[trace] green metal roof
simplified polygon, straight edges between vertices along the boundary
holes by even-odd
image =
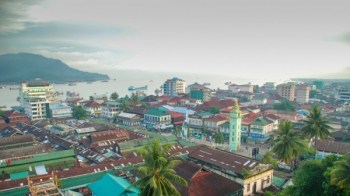
[[[19,188],[7,190],[6,191],[0,190],[0,195],[9,196],[15,196],[24,195],[28,195],[29,191],[29,189],[26,185],[26,187]]]
[[[29,176],[29,172],[27,171],[21,171],[23,172],[19,172],[10,174],[10,178],[11,180],[15,180],[25,178],[28,176]]]
[[[64,158],[69,157],[75,157],[75,153],[73,149],[69,149],[71,150],[55,151],[54,151],[46,153],[34,155],[25,159],[12,160],[10,163],[11,166],[26,164],[30,163],[46,161],[48,160]],[[0,168],[5,167],[7,167],[7,163],[6,162],[2,162],[1,164],[0,162]]]
[[[285,183],[287,181],[285,179],[274,176],[273,177],[272,184],[276,186],[281,188]]]
[[[220,127],[229,127],[229,122],[226,122],[222,124],[221,123]]]
[[[138,196],[140,192],[140,190],[132,185],[130,182],[125,179],[121,177],[117,177],[110,174],[105,174],[101,179],[95,182],[88,185],[88,186],[92,191],[93,195],[98,196],[106,196],[123,195]]]
[[[154,116],[167,116],[170,115],[166,112],[162,110],[153,108],[151,109],[149,109],[146,114]]]
[[[261,118],[256,118],[258,119],[254,119],[256,120],[252,122],[252,125],[265,126],[269,124],[265,119]]]

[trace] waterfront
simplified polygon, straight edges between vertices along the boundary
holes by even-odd
[[[257,84],[261,85],[268,80],[246,79],[240,79],[228,76],[216,75],[204,75],[184,73],[153,72],[130,70],[119,70],[117,71],[105,72],[110,76],[110,80],[107,82],[97,81],[92,83],[82,82],[77,82],[75,86],[71,86],[68,84],[53,84],[55,91],[61,92],[65,95],[66,91],[77,92],[85,99],[88,99],[92,95],[97,94],[95,95],[107,94],[109,95],[113,92],[117,92],[120,97],[131,94],[131,91],[127,91],[129,86],[133,86],[138,87],[147,85],[148,87],[145,92],[147,95],[154,94],[155,90],[160,88],[160,86],[164,83],[166,79],[176,77],[186,80],[186,86],[195,82],[202,83],[210,83],[209,88],[215,89],[219,88],[223,89],[227,89],[225,83],[229,81],[233,83],[241,84],[250,82],[253,84]],[[20,104],[16,100],[19,94],[19,90],[9,90],[12,88],[18,88],[20,85],[1,85],[7,87],[0,90],[0,106],[6,106],[8,110],[12,106],[16,106]],[[65,98],[61,96],[60,98]]]

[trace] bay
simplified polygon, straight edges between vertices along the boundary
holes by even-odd
[[[67,84],[53,84],[54,88],[54,91],[62,92],[64,94],[68,91],[79,93],[81,98],[88,99],[92,95],[98,95],[107,94],[109,95],[114,92],[118,93],[120,97],[132,94],[128,89],[129,86],[133,86],[138,87],[147,85],[148,87],[145,92],[147,95],[154,94],[155,90],[160,88],[166,80],[175,77],[181,78],[186,81],[186,85],[193,84],[194,82],[203,83],[210,83],[209,88],[216,89],[218,88],[223,89],[227,89],[226,81],[238,84],[245,84],[249,82],[261,85],[265,82],[277,82],[275,81],[270,81],[262,79],[242,78],[232,77],[228,75],[224,75],[187,73],[177,73],[148,71],[132,70],[111,70],[109,71],[104,71],[105,74],[108,74],[111,79],[107,82],[97,81],[92,83],[82,82],[77,82],[75,86],[71,86]],[[0,90],[0,106],[6,106],[5,110],[9,109],[13,106],[17,106],[20,104],[16,100],[19,94],[19,85],[2,85],[7,87]],[[15,88],[17,90],[11,90],[11,88]]]

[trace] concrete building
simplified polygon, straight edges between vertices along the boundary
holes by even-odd
[[[52,103],[56,101],[56,97],[54,92],[53,90],[53,86],[47,82],[37,81],[33,82],[22,82],[19,89],[19,97],[21,104],[21,105],[24,109],[26,115],[33,120],[46,119],[49,115],[49,103]]]
[[[295,87],[294,83],[283,83],[285,84],[281,84],[277,86],[277,94],[286,99],[290,101],[294,101],[295,97]]]
[[[33,97],[29,98],[25,98],[24,101],[24,111],[27,116],[32,120],[36,120],[45,119],[50,116],[49,103],[49,102],[44,96],[43,98],[39,97]]]
[[[296,85],[295,94],[296,102],[302,104],[308,103],[309,101],[310,86],[305,84],[298,84],[300,85]]]
[[[119,124],[130,126],[139,126],[140,124],[140,116],[136,114],[122,112],[120,113],[116,116],[116,122]]]
[[[221,150],[210,148],[206,146],[198,146],[197,149],[189,153],[188,157],[194,162],[201,165],[205,169],[207,169],[236,182],[244,186],[243,196],[255,195],[259,193],[262,194],[264,190],[272,185],[273,173],[273,169],[271,165],[265,164],[261,164],[256,160],[229,152]],[[244,174],[244,171],[248,171],[249,174]]]
[[[102,112],[102,116],[106,118],[112,119],[120,112],[122,104],[116,101],[108,101],[101,105]]]
[[[71,107],[64,104],[58,103],[56,104],[51,104],[49,105],[50,113],[50,117],[55,118],[68,118],[72,117],[72,111]]]
[[[197,83],[196,83],[192,85],[191,86],[189,91],[189,95],[191,99],[197,99],[203,101],[209,101],[210,99],[210,93],[211,93],[209,88],[204,86]]]
[[[185,89],[186,85],[185,81],[181,79],[174,77],[176,78],[169,79],[164,83],[162,87],[163,93],[165,95],[173,97],[173,96],[177,96],[182,93],[185,93]]]
[[[144,115],[144,123],[147,128],[163,129],[172,128],[173,126],[171,123],[171,116],[168,112],[158,109],[151,108],[153,109],[149,109]]]
[[[350,101],[350,90],[348,89],[342,88],[338,90],[337,98],[342,101]]]
[[[232,91],[232,93],[245,92],[253,93],[254,91],[254,86],[249,84],[241,85],[232,84],[228,86],[228,90]]]

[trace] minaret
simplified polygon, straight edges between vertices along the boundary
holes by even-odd
[[[230,130],[229,139],[229,151],[236,151],[240,148],[241,136],[241,112],[237,100],[234,100],[234,104],[231,112],[230,113],[229,126]]]

